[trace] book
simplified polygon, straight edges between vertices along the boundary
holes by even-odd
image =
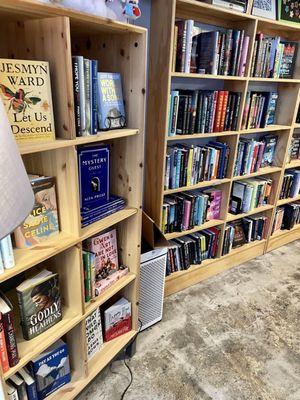
[[[217,189],[208,189],[203,191],[203,192],[209,196],[208,206],[207,211],[207,219],[210,220],[216,219],[220,219],[221,208],[222,196],[222,191]]]
[[[17,248],[24,248],[33,246],[42,243],[55,236],[59,233],[59,227],[58,212],[56,196],[56,186],[54,177],[39,177],[30,180],[35,197],[35,203],[33,209],[29,215],[25,220],[14,232],[15,243]]]
[[[16,287],[20,312],[22,330],[24,339],[30,340],[46,331],[48,329],[59,322],[62,318],[62,313],[59,286],[58,274],[44,269],[39,273],[24,281]]]
[[[82,130],[81,123],[82,125],[81,114],[81,106],[82,108],[81,99],[80,85],[79,72],[79,57],[77,56],[72,56],[73,81],[74,95],[75,120],[76,136],[82,136]]]
[[[27,395],[25,382],[24,381],[20,375],[14,374],[9,378],[9,382],[16,390],[18,399],[25,400],[27,400]]]
[[[87,358],[88,360],[92,359],[95,354],[101,349],[103,342],[101,316],[100,308],[98,308],[88,316],[85,321],[86,332],[87,352]]]
[[[77,150],[78,162],[79,183],[80,199],[80,205],[81,211],[92,208],[95,208],[104,204],[109,200],[109,192],[110,188],[109,183],[110,148],[109,145],[99,144],[95,145],[78,146]]]
[[[6,237],[0,240],[0,246],[1,256],[3,263],[4,268],[7,269],[13,268],[15,266],[15,262],[14,257],[12,244],[11,237],[12,236],[8,235]]]
[[[10,59],[0,59],[0,94],[6,110],[13,134],[17,142],[42,141],[51,141],[55,140],[55,131],[53,113],[49,63],[44,61],[37,61]]]
[[[213,31],[211,32],[202,32],[200,35],[200,53],[198,59],[198,73],[205,74],[210,74],[217,75],[217,48],[218,44],[219,32],[217,31]]]
[[[3,321],[2,322],[3,318],[1,314],[0,315],[0,357],[1,365],[3,373],[6,373],[9,369],[9,363],[7,350],[5,336]]]
[[[91,107],[92,95],[92,91],[91,70],[91,64],[89,59],[84,58],[83,60],[84,84],[84,91],[85,99],[84,103],[85,109],[84,108],[85,116],[85,128],[83,132],[83,136],[91,135],[92,134],[91,129],[91,115],[92,111]]]
[[[45,398],[57,390],[71,381],[69,358],[68,349],[67,345],[60,339],[43,352],[29,363],[29,367],[36,384],[38,399],[41,400]]]
[[[18,352],[17,343],[14,326],[13,309],[12,305],[8,299],[4,294],[1,294],[0,300],[0,304],[1,320],[5,337],[5,342],[8,358],[9,363],[9,367],[11,368],[17,365],[19,361],[19,357]]]
[[[126,118],[123,98],[121,77],[120,73],[112,73],[98,72],[98,119],[99,129],[102,130],[124,128],[126,125]]]
[[[7,380],[6,382],[6,386],[7,392],[8,400],[19,400],[18,395],[17,389]]]
[[[38,400],[38,398],[35,380],[32,377],[29,373],[25,368],[22,368],[18,371],[17,375],[21,377],[25,384],[27,396],[28,400]]]
[[[119,336],[125,334],[131,330],[131,303],[123,297],[115,303],[104,311],[104,340],[107,342],[114,339]]]

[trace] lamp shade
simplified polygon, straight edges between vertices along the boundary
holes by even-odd
[[[34,195],[24,165],[14,138],[11,129],[4,106],[0,98],[0,239],[12,232],[15,228],[21,224],[32,210],[34,203]]]

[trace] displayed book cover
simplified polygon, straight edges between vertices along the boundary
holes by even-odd
[[[99,72],[98,75],[98,122],[100,130],[116,129],[120,128],[124,128],[126,125],[126,119],[123,96],[122,87],[121,77],[120,73],[113,73]]]
[[[18,142],[31,141],[51,141],[55,139],[55,132],[52,103],[49,63],[44,61],[14,60],[16,59],[0,59],[0,94],[5,106],[14,136]]]
[[[80,203],[81,211],[88,210],[95,208],[106,203],[109,199],[109,174],[110,152],[109,145],[102,145],[87,146],[81,146],[77,148],[78,161],[79,177]]]
[[[239,220],[231,223],[234,229],[234,234],[232,247],[235,248],[241,246],[246,243],[246,238],[243,227],[243,224],[241,220]]]
[[[59,340],[30,362],[29,366],[32,374],[36,382],[36,387],[39,400],[42,400],[66,384],[70,382],[71,378],[70,372],[69,357],[67,345],[61,340]]]
[[[131,304],[128,300],[123,297],[110,307],[104,311],[104,338],[106,342],[111,340],[117,337],[130,331],[131,329]]]
[[[31,278],[27,279],[16,288],[20,311],[22,331],[23,333],[24,339],[29,340],[39,335],[57,323],[62,319],[61,301],[60,296],[58,274],[52,272],[45,269]]]
[[[221,208],[222,196],[222,192],[221,190],[213,189],[209,189],[204,191],[204,193],[209,195],[209,204],[207,210],[207,218],[208,220],[219,219],[220,217]]]
[[[101,316],[100,308],[98,308],[88,316],[85,321],[86,331],[87,353],[87,359],[89,360],[100,350],[103,343]]]
[[[86,249],[95,255],[95,295],[98,296],[116,281],[128,273],[128,268],[124,266],[119,265],[118,255],[117,236],[116,228],[97,235],[86,240],[85,245]]]
[[[35,203],[32,211],[22,224],[14,231],[15,243],[17,248],[24,248],[33,246],[43,242],[59,233],[59,227],[58,212],[56,196],[56,191],[55,178],[51,177],[39,177],[31,180],[31,184],[35,195]]]

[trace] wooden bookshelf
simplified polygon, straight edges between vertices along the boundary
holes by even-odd
[[[41,269],[42,265],[59,273],[63,307],[63,319],[50,329],[30,341],[25,341],[20,331],[16,331],[20,362],[6,373],[0,375],[3,382],[58,339],[63,338],[68,344],[72,379],[70,384],[51,395],[52,399],[73,399],[135,336],[138,329],[138,303],[143,175],[143,155],[145,114],[147,29],[31,0],[3,0],[0,5],[1,34],[0,47],[0,57],[50,61],[56,140],[52,142],[38,142],[18,144],[27,171],[55,177],[60,221],[60,232],[50,240],[29,249],[14,249],[16,266],[0,275],[0,284],[23,273]],[[103,132],[87,137],[76,137],[73,93],[72,54],[79,54],[91,59],[99,59],[100,71],[121,72],[128,128]],[[76,146],[91,143],[96,144],[104,141],[110,143],[112,164],[110,169],[111,181],[111,192],[126,199],[126,208],[82,229],[80,221],[78,170]],[[82,259],[82,241],[110,227],[116,227],[121,262],[129,267],[129,274],[123,277],[93,301],[84,303],[84,283]],[[115,295],[124,295],[132,303],[132,331],[104,345],[92,361],[88,362],[86,353],[85,320],[88,315]],[[19,325],[18,306],[14,306],[15,326]]]
[[[250,215],[261,213],[269,217],[268,235],[265,240],[248,244],[234,250],[224,257],[220,257],[220,250],[217,259],[205,261],[201,266],[193,266],[187,270],[174,273],[166,278],[165,295],[169,295],[218,273],[230,267],[251,259],[300,236],[300,229],[296,228],[290,233],[283,231],[271,237],[271,229],[277,205],[283,204],[278,199],[285,168],[300,167],[300,161],[294,161],[287,165],[287,154],[291,138],[295,129],[300,127],[295,121],[299,102],[300,80],[300,60],[298,56],[295,71],[295,79],[281,79],[255,78],[250,76],[250,68],[253,55],[255,35],[259,31],[272,36],[278,35],[288,40],[300,40],[300,25],[290,25],[284,22],[269,20],[251,15],[251,1],[246,14],[194,0],[154,0],[152,4],[152,13],[150,39],[150,66],[149,97],[147,121],[145,210],[160,227],[162,220],[162,207],[164,195],[180,191],[180,189],[164,190],[165,160],[167,145],[182,142],[201,144],[201,140],[214,137],[230,144],[230,169],[220,187],[224,189],[221,215],[221,220],[209,222],[185,232],[168,233],[164,237],[171,239],[212,226],[219,226],[221,230],[221,248],[226,223]],[[175,19],[192,19],[200,23],[227,28],[243,29],[250,38],[245,77],[173,72],[172,64]],[[167,136],[169,111],[169,97],[171,89],[176,87],[192,89],[212,89],[242,91],[242,98],[237,131],[185,135]],[[245,176],[233,176],[233,167],[237,151],[237,146],[240,136],[273,133],[278,135],[278,142],[273,166]],[[270,203],[245,214],[235,215],[228,213],[229,198],[233,182],[257,176],[273,178],[273,185]],[[241,118],[244,107],[246,91],[251,90],[269,90],[277,89],[279,96],[276,115],[276,124],[256,129],[241,129]],[[216,184],[217,182],[211,181],[194,185],[199,188]],[[181,189],[190,190],[186,187]]]

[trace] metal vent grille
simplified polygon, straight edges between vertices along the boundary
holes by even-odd
[[[142,331],[162,319],[163,307],[165,274],[166,262],[166,255],[163,255],[148,261],[141,264],[140,277],[140,288],[139,311],[139,318],[142,323]]]

